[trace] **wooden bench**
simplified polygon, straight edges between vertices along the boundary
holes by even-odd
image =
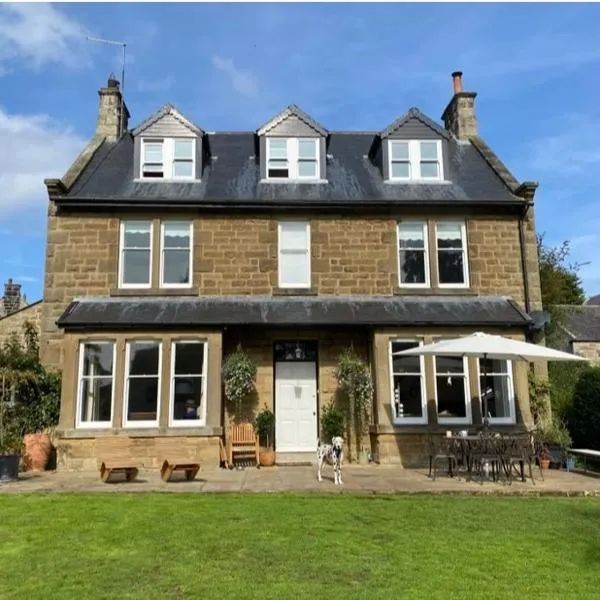
[[[259,440],[251,423],[243,423],[230,426],[227,441],[227,459],[229,468],[233,468],[233,458],[235,454],[254,455],[257,468],[260,468],[259,451]]]
[[[127,482],[135,481],[139,471],[137,461],[131,457],[132,444],[130,438],[118,436],[106,436],[108,437],[97,438],[95,444],[101,480],[107,483],[113,474],[124,474]]]
[[[155,451],[158,457],[163,460],[162,464],[160,468],[161,479],[166,482],[170,481],[175,471],[183,471],[187,481],[192,481],[196,476],[201,466],[196,459],[185,456],[186,452],[180,440],[168,438],[155,438]]]
[[[228,454],[227,449],[224,442],[222,438],[219,438],[219,450],[220,466],[224,466],[222,467],[227,468],[229,467]]]

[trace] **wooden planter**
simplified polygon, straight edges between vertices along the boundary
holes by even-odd
[[[261,447],[259,450],[259,461],[261,466],[265,466],[267,467],[275,465],[275,454],[274,449]]]
[[[25,463],[27,470],[36,471],[44,471],[48,462],[52,448],[50,434],[38,433],[36,434],[28,434],[24,436],[25,454]]]

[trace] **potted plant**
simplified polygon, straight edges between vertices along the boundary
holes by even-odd
[[[539,465],[541,469],[549,469],[550,465],[550,455],[549,450],[545,442],[542,442],[539,447],[538,453],[538,457]]]
[[[259,438],[260,447],[259,452],[259,461],[261,466],[272,466],[275,462],[275,453],[273,447],[273,438],[275,421],[275,417],[272,411],[270,411],[265,404],[265,408],[257,414],[254,420],[254,429]]]
[[[332,402],[322,410],[320,421],[321,421],[321,428],[326,442],[329,444],[334,436],[344,436],[344,415]],[[328,456],[326,460],[330,465],[332,462]]]
[[[236,350],[228,355],[223,362],[222,372],[224,387],[224,392],[227,399],[231,404],[234,412],[239,417],[242,411],[242,402],[247,395],[254,389],[257,372],[257,365],[242,347],[239,343]]]

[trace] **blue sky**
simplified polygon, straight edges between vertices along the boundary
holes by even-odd
[[[295,103],[330,130],[381,130],[413,105],[438,121],[451,93],[451,71],[462,70],[465,89],[478,92],[476,108],[481,134],[520,180],[539,180],[536,209],[538,229],[552,245],[570,239],[573,262],[587,263],[581,271],[587,293],[600,294],[600,201],[596,185],[600,158],[600,119],[596,108],[600,94],[599,6],[592,4],[161,4],[0,4],[0,280],[18,279],[31,301],[42,295],[47,197],[42,179],[62,175],[93,133],[97,111],[97,92],[113,69],[120,76],[119,49],[85,40],[86,35],[126,41],[128,52],[125,92],[133,127],[168,101],[206,130],[254,130],[290,103]]]

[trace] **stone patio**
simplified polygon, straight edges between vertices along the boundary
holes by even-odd
[[[0,483],[0,493],[61,492],[272,492],[310,493],[315,492],[383,494],[413,494],[417,493],[528,495],[600,496],[600,477],[590,474],[554,470],[546,471],[544,482],[539,477],[539,469],[534,472],[536,479],[534,486],[530,480],[524,483],[517,479],[511,484],[504,482],[468,482],[463,479],[452,479],[444,475],[433,481],[427,477],[427,471],[423,469],[403,469],[395,466],[371,464],[367,466],[345,465],[343,472],[344,486],[334,486],[331,468],[324,470],[322,483],[317,482],[314,467],[300,466],[283,466],[258,469],[249,467],[239,470],[226,470],[212,467],[201,469],[195,481],[188,482],[176,475],[170,483],[163,483],[157,471],[141,471],[136,482],[129,483],[117,477],[117,483],[106,484],[101,482],[98,472],[62,472],[22,473],[18,482]]]

